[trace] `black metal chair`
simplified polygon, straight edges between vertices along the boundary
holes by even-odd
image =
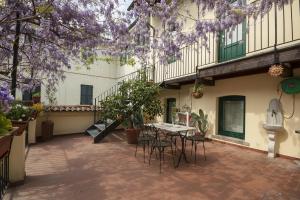
[[[166,134],[168,138],[169,136],[173,146],[174,143],[175,147],[174,150],[176,151],[174,152],[176,156],[177,150],[177,138],[180,137],[180,133],[178,132],[167,132]]]
[[[171,150],[173,161],[174,166],[175,166],[175,162],[174,155],[173,151],[172,142],[171,140],[167,139],[167,137],[162,137],[163,135],[167,136],[163,132],[159,130],[154,127],[152,127],[156,134],[155,140],[152,141],[150,154],[149,157],[149,166],[151,161],[151,157],[153,153],[153,151],[154,151],[158,150],[159,154],[160,164],[160,172],[161,174],[161,169],[162,161],[164,161],[164,153],[166,148],[171,148]]]
[[[139,135],[137,145],[136,143],[135,157],[136,157],[139,144],[140,145],[142,145],[143,149],[144,161],[145,163],[145,157],[146,157],[145,153],[146,149],[146,145],[148,148],[148,153],[149,155],[149,150],[151,143],[155,138],[155,134],[150,127],[146,126],[144,126],[144,128],[143,126]]]
[[[197,156],[197,144],[201,142],[203,147],[204,159],[205,160],[206,160],[205,147],[205,134],[198,132],[193,133],[195,134],[186,137],[186,141],[191,141],[192,143],[191,154],[191,156],[194,148],[195,163],[196,162]]]

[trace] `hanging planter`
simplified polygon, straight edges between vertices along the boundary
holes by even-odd
[[[273,77],[277,77],[281,76],[284,72],[284,67],[280,64],[276,64],[272,65],[269,69],[268,74]]]
[[[192,93],[192,96],[197,99],[202,97],[203,96],[203,92],[204,86],[203,84],[196,83],[194,86]]]
[[[192,96],[197,99],[202,97],[203,95],[203,93],[201,92],[192,92]]]

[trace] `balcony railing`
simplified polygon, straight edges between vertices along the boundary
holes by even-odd
[[[300,45],[300,29],[299,25],[300,17],[300,0],[295,0],[290,2],[281,9],[274,7],[264,16],[258,16],[256,19],[252,18],[247,18],[244,23],[237,26],[233,32],[224,31],[224,32],[217,34],[211,33],[207,34],[207,48],[202,43],[204,38],[200,38],[198,43],[183,47],[181,51],[182,56],[181,59],[167,65],[157,62],[155,66],[155,82],[162,82],[172,80],[196,74],[198,68],[199,70],[222,63],[269,52],[273,52],[278,49],[282,49],[296,45]]]

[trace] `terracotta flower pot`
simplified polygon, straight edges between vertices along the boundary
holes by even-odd
[[[1,158],[6,154],[10,152],[11,145],[12,141],[14,135],[18,129],[19,128],[12,128],[14,129],[5,135],[4,136],[0,136],[0,158]]]
[[[203,95],[203,93],[201,92],[193,92],[192,95],[194,98],[201,98]]]
[[[12,120],[12,125],[13,127],[17,127],[20,128],[16,131],[15,135],[19,136],[22,135],[22,134],[27,127],[28,127],[28,123],[30,122],[26,121],[20,121]]]
[[[138,140],[139,132],[140,134],[140,129],[126,129],[127,140],[128,144],[137,144]]]
[[[36,97],[32,97],[33,102],[36,104],[36,103],[40,103],[41,101],[41,97],[39,96],[34,96]]]

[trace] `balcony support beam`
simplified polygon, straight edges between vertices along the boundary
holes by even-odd
[[[198,78],[217,77],[215,78],[226,76],[231,76],[243,74],[245,75],[248,73],[253,73],[253,71],[260,71],[264,70],[270,66],[275,63],[274,56],[274,51],[271,52],[263,53],[252,56],[247,56],[243,58],[238,59],[222,63],[203,69],[198,69]],[[284,63],[299,62],[300,60],[300,45],[295,46],[284,49],[278,49],[278,57],[280,63]]]

